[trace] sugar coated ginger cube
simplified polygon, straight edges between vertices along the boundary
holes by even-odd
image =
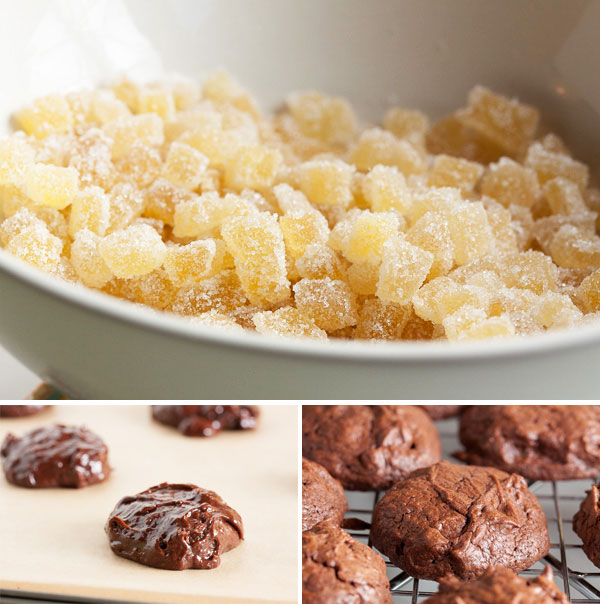
[[[27,172],[25,187],[26,192],[33,202],[37,204],[58,209],[63,209],[70,205],[78,192],[78,173],[74,168],[68,167],[61,167],[48,164],[35,164]]]
[[[589,178],[589,168],[584,164],[573,159],[568,155],[546,150],[541,143],[535,142],[528,148],[525,160],[525,166],[533,169],[536,173],[539,181],[542,185],[553,178],[562,177],[576,183],[580,190],[584,191],[588,184]]]
[[[431,268],[434,258],[432,253],[411,244],[401,235],[397,235],[385,241],[378,279],[376,294],[378,298],[385,302],[402,305],[408,303],[425,280]]]
[[[344,280],[345,274],[345,267],[343,262],[338,253],[323,243],[312,243],[307,246],[303,255],[295,261],[295,267],[300,278],[317,279],[328,277],[334,280]]]
[[[540,189],[536,173],[531,169],[524,166],[507,157],[503,157],[496,163],[490,164],[481,181],[481,190],[482,194],[493,198],[506,207],[514,204],[531,208],[540,196]]]
[[[571,326],[581,319],[582,313],[575,305],[568,295],[561,294],[554,292],[545,292],[539,298],[533,306],[532,312],[537,322],[547,328],[563,328]]]
[[[76,231],[70,251],[72,265],[79,279],[87,286],[97,288],[102,288],[115,276],[109,268],[100,254],[98,249],[98,245],[101,239],[97,234],[87,229]]]
[[[122,176],[130,180],[137,186],[141,188],[147,187],[155,181],[160,175],[163,164],[161,156],[159,151],[153,147],[143,144],[139,144],[135,143],[124,156],[115,162],[118,169]]]
[[[161,117],[164,121],[170,121],[174,119],[176,111],[174,98],[171,90],[165,87],[155,86],[145,86],[140,90],[138,98],[138,113],[154,113]]]
[[[138,112],[139,98],[141,88],[138,83],[126,77],[123,77],[111,86],[111,90],[118,99],[125,103],[130,110],[135,113]]]
[[[236,191],[240,191],[245,188],[260,189],[272,185],[283,160],[281,152],[263,145],[245,145],[239,148],[225,167],[225,186]]]
[[[508,155],[517,156],[524,152],[535,136],[539,121],[539,112],[533,107],[494,93],[488,89],[481,86],[475,86],[468,95],[468,107],[457,113],[458,118],[465,124],[491,140],[502,148]]]
[[[395,210],[402,215],[407,214],[413,202],[411,191],[407,185],[404,175],[394,166],[386,166],[378,164],[372,168],[364,178],[362,182],[362,193],[365,200],[373,211],[378,212]]]
[[[352,192],[354,167],[339,159],[315,159],[302,164],[300,168],[300,189],[311,202],[319,206],[338,206],[347,207],[354,197]]]
[[[359,295],[372,296],[376,294],[379,277],[379,263],[375,264],[367,263],[356,263],[349,266],[346,271],[346,279],[352,290]]]
[[[357,321],[357,309],[356,298],[347,283],[327,277],[322,279],[301,279],[293,287],[295,303],[298,310],[313,321],[320,328],[328,332],[355,325]]]
[[[570,224],[563,224],[555,235],[550,245],[550,253],[554,261],[558,266],[568,268],[588,268],[593,269],[600,268],[600,237],[594,234]]]
[[[76,233],[81,230],[86,229],[100,236],[105,235],[110,222],[110,200],[108,196],[100,187],[90,186],[80,191],[73,199],[69,216],[68,232],[71,237],[75,237]]]
[[[184,245],[172,245],[167,247],[167,252],[164,261],[164,270],[171,281],[178,286],[199,281],[214,274],[214,267],[217,251],[215,240],[211,239],[203,239],[190,242],[191,243]]]
[[[553,214],[574,215],[580,215],[589,212],[589,210],[577,184],[563,177],[556,177],[546,182],[543,187],[543,194],[548,203]]]
[[[504,257],[499,267],[499,273],[507,287],[515,287],[523,289],[529,289],[537,294],[556,289],[558,278],[558,269],[549,257],[538,251],[531,250]]]
[[[462,158],[458,158],[447,155],[439,155],[435,157],[431,170],[428,175],[428,182],[429,186],[442,187],[455,187],[461,190],[464,195],[472,192],[476,184],[483,174],[484,169],[482,165]]]
[[[113,160],[117,160],[126,155],[134,144],[155,145],[160,145],[164,142],[163,123],[161,119],[158,115],[151,113],[124,117],[106,123],[103,127],[103,131],[113,142],[111,149],[111,153]]]
[[[600,312],[600,270],[599,268],[585,278],[577,288],[575,294],[575,298],[583,310],[587,313]]]
[[[253,315],[252,320],[258,333],[269,334],[287,337],[306,337],[318,339],[327,339],[327,333],[318,327],[312,319],[306,316],[296,308],[290,307],[286,307],[273,311],[259,312]]]
[[[289,96],[286,102],[288,110],[297,124],[302,134],[306,136],[316,138],[328,144],[348,144],[354,137],[357,126],[357,120],[353,110],[348,101],[340,97],[331,97],[313,91],[295,93]]]
[[[116,231],[107,236],[97,245],[101,256],[109,268],[117,277],[126,278],[144,275],[151,272],[162,265],[166,255],[166,247],[161,238],[152,227],[143,224],[130,226],[123,230]]]
[[[250,114],[257,119],[261,115],[254,100],[246,90],[229,74],[223,70],[218,70],[204,80],[202,90],[204,98],[220,103],[230,103],[235,107]]]
[[[516,253],[519,249],[519,244],[512,217],[511,212],[496,201],[490,198],[482,197],[482,203],[486,211],[491,232],[493,236],[493,243],[489,251],[497,254]]]
[[[358,170],[365,172],[379,164],[390,166],[395,166],[406,176],[423,173],[425,169],[425,162],[423,152],[406,140],[399,139],[390,132],[377,128],[364,130],[350,153],[350,160]]]
[[[402,333],[412,312],[412,308],[410,304],[405,305],[387,304],[375,298],[365,300],[360,310],[356,328],[355,337],[361,339],[386,340],[398,340],[402,339]]]
[[[9,217],[0,222],[0,245],[5,247],[13,237],[28,227],[36,225],[39,227],[46,227],[45,223],[36,215],[33,209],[22,207]]]
[[[308,246],[312,244],[322,244],[326,243],[329,235],[329,229],[326,218],[317,210],[312,209],[306,212],[298,211],[293,211],[284,215],[279,218],[280,227],[282,232],[287,252],[294,259],[298,259],[304,255]]]
[[[33,147],[25,140],[16,136],[10,137],[0,138],[0,185],[21,185],[24,181],[27,173],[34,163],[34,159],[35,153]]]
[[[92,93],[90,101],[90,121],[95,122],[101,125],[114,120],[131,116],[131,112],[127,104],[117,97],[112,90],[99,90]]]
[[[427,212],[416,221],[406,234],[407,241],[413,245],[425,250],[433,254],[434,259],[428,275],[428,279],[433,279],[447,274],[452,268],[454,264],[454,245],[445,218],[440,213],[434,212]]]
[[[314,209],[304,194],[300,191],[295,189],[287,183],[282,183],[277,185],[273,189],[274,195],[280,210],[284,214],[297,212],[302,213],[308,212]]]
[[[175,141],[170,146],[162,172],[163,177],[176,185],[192,191],[197,188],[202,181],[203,176],[208,166],[209,161],[207,157],[189,145]]]
[[[103,291],[112,295],[120,297],[132,302],[145,305],[160,310],[165,310],[171,305],[176,293],[176,289],[163,270],[160,268],[143,275],[124,279],[115,278],[108,282]]]
[[[168,85],[172,92],[177,111],[185,111],[198,104],[201,98],[201,90],[198,82],[193,79],[180,74],[174,74],[168,78]]]
[[[216,310],[210,310],[210,311],[187,317],[189,322],[200,326],[217,327],[220,329],[227,329],[231,331],[243,331],[244,329],[232,316],[222,313]]]
[[[455,313],[446,317],[443,322],[443,325],[447,338],[451,341],[477,339],[483,339],[514,336],[516,332],[515,328],[510,318],[506,315],[490,317],[486,316],[485,312],[480,309],[470,306],[464,306]]]
[[[120,182],[113,187],[109,193],[110,207],[109,225],[107,231],[109,233],[126,228],[135,219],[140,216],[144,208],[144,197],[137,187],[128,182]]]
[[[411,309],[405,326],[402,333],[402,339],[415,341],[437,339],[445,334],[440,334],[440,326],[434,324],[429,321],[427,321],[416,315],[411,305],[409,305]]]
[[[31,105],[24,108],[15,116],[17,122],[20,126],[28,135],[32,135],[38,139],[42,139],[52,134],[60,134],[70,132],[73,126],[73,116],[69,104],[65,98],[59,95],[53,94],[36,99]]]
[[[385,129],[391,132],[400,139],[405,138],[414,144],[424,146],[425,138],[425,133],[429,126],[429,121],[426,115],[420,111],[401,108],[397,107],[387,111],[383,120],[383,125]]]
[[[174,226],[175,209],[180,203],[191,201],[197,197],[185,189],[175,186],[169,181],[163,178],[157,178],[144,192],[144,198],[143,215],[149,218],[155,218],[170,226]]]
[[[46,225],[41,222],[33,222],[11,237],[5,248],[8,253],[46,272],[52,272],[56,270],[60,261],[63,243],[59,238],[51,234]]]
[[[481,258],[489,251],[492,239],[487,213],[481,202],[470,202],[456,207],[447,215],[448,227],[454,247],[455,263],[460,266]]]

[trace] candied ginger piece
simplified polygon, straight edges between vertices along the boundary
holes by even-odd
[[[448,155],[438,155],[435,158],[431,169],[428,176],[428,182],[429,186],[442,187],[456,187],[465,195],[472,192],[476,184],[482,175],[484,170],[483,165],[462,158],[458,158]]]
[[[109,225],[110,217],[110,200],[108,196],[100,187],[90,186],[80,191],[73,199],[69,216],[69,223],[68,230],[70,237],[75,237],[76,233],[81,230],[86,229],[100,236],[104,236]]]
[[[584,279],[576,290],[575,297],[583,309],[587,313],[600,312],[600,268],[589,275]]]
[[[112,295],[120,297],[132,302],[145,305],[159,310],[163,310],[169,307],[173,300],[176,293],[175,287],[168,278],[165,272],[160,268],[149,273],[140,276],[123,279],[114,278],[104,287],[104,291]]]
[[[589,235],[593,235],[595,231],[595,213],[587,212],[588,213],[568,216],[561,214],[557,214],[541,218],[535,221],[531,227],[531,231],[541,248],[546,254],[550,254],[550,248],[555,236],[563,225],[567,225],[575,227]]]
[[[77,276],[84,285],[96,288],[102,288],[112,279],[114,275],[103,259],[98,250],[98,245],[102,238],[90,230],[84,229],[78,231],[74,236],[70,251],[71,257],[71,262]]]
[[[326,218],[317,210],[313,209],[310,211],[304,212],[296,211],[290,212],[279,218],[280,227],[282,232],[287,251],[293,259],[298,259],[304,255],[308,246],[312,244],[322,244],[326,243],[329,235],[329,229]]]
[[[474,339],[483,339],[512,336],[516,333],[515,327],[510,318],[506,315],[487,317],[483,310],[467,305],[444,319],[443,325],[447,338],[451,341]]]
[[[553,214],[574,215],[581,215],[590,212],[576,183],[560,176],[546,182],[543,187],[543,193],[551,209]]]
[[[531,169],[523,166],[508,157],[503,157],[496,163],[490,164],[481,181],[481,193],[495,199],[507,208],[512,204],[531,208],[540,196],[540,189],[536,173]]]
[[[568,155],[572,155],[571,154],[568,148],[562,139],[557,135],[553,133],[549,133],[542,137],[539,142],[542,146],[548,151],[555,153],[559,153]]]
[[[36,99],[31,105],[24,108],[15,116],[17,121],[20,126],[28,135],[32,135],[38,139],[42,139],[52,134],[63,134],[71,131],[73,127],[73,116],[69,104],[65,98],[59,95],[52,94]]]
[[[568,268],[600,268],[600,237],[570,224],[564,224],[555,235],[550,245],[550,253],[554,261],[558,266]]]
[[[408,303],[427,277],[433,263],[434,257],[432,253],[411,244],[401,235],[396,235],[385,242],[383,251],[382,260],[379,270],[376,294],[382,301],[402,305]]]
[[[413,245],[425,250],[433,254],[434,259],[428,275],[428,279],[434,279],[437,277],[445,275],[451,270],[454,264],[454,247],[445,218],[440,214],[436,212],[427,212],[416,221],[406,234],[407,241]]]
[[[160,175],[163,163],[160,153],[157,149],[144,144],[136,144],[132,146],[128,152],[115,163],[122,176],[128,178],[137,186],[141,188],[145,188],[152,184]]]
[[[61,167],[48,164],[35,164],[27,172],[25,188],[27,194],[32,201],[37,204],[58,209],[63,209],[70,205],[78,192],[78,173],[74,168],[68,167]]]
[[[350,162],[354,164],[358,170],[365,172],[380,164],[388,166],[396,166],[400,172],[407,176],[414,174],[419,174],[425,171],[425,161],[423,152],[406,140],[401,140],[388,131],[376,127],[363,131],[350,154]]]
[[[34,150],[29,143],[20,137],[15,136],[8,138],[9,137],[0,138],[0,185],[21,185],[24,181],[27,173],[33,165],[35,153]]]
[[[397,107],[388,110],[384,116],[383,121],[384,129],[390,131],[397,137],[401,139],[406,138],[412,143],[423,147],[425,142],[425,133],[429,126],[429,121],[427,116],[423,113],[419,111],[406,109]]]
[[[372,210],[376,212],[389,211],[394,210],[403,215],[407,214],[413,202],[410,188],[407,185],[404,175],[394,166],[386,166],[378,164],[372,168],[364,178],[362,182],[362,193],[366,201]]]
[[[59,238],[51,234],[45,224],[41,222],[33,222],[11,237],[5,248],[8,253],[38,268],[47,272],[52,272],[56,270],[60,261],[63,243]]]
[[[518,156],[524,152],[535,136],[539,121],[539,112],[533,107],[497,94],[482,86],[475,86],[468,95],[468,107],[457,112],[457,117],[465,124],[491,140],[498,145],[509,155]]]
[[[408,211],[408,217],[413,224],[425,214],[428,212],[435,212],[445,216],[451,213],[455,208],[464,206],[465,202],[460,194],[460,190],[454,187],[426,187],[428,188],[418,190],[413,196],[413,202]]]
[[[295,189],[285,182],[277,185],[273,188],[273,192],[278,204],[279,208],[284,214],[296,212],[303,213],[308,212],[314,209],[306,197],[302,192]]]
[[[114,120],[131,116],[131,113],[126,103],[116,97],[113,91],[109,90],[99,90],[92,93],[90,107],[90,121],[95,122],[101,125]]]
[[[389,340],[398,340],[402,339],[402,333],[412,312],[412,308],[410,304],[401,306],[394,304],[386,304],[375,298],[366,300],[363,305],[359,313],[355,336],[360,339]]]
[[[203,175],[208,166],[209,161],[207,157],[189,145],[175,141],[170,146],[163,169],[163,176],[168,180],[174,184],[189,190],[193,190],[197,188],[202,181]]]
[[[226,165],[224,182],[225,186],[239,192],[245,188],[260,189],[272,185],[283,160],[280,150],[269,148],[263,145],[244,145],[237,151]]]
[[[235,107],[250,114],[256,118],[260,118],[260,113],[254,100],[248,92],[229,74],[223,70],[218,70],[205,80],[202,87],[203,97],[219,103],[229,102]]]
[[[122,182],[115,185],[109,193],[110,207],[109,213],[110,215],[107,233],[109,233],[126,228],[134,219],[140,216],[144,207],[144,198],[141,192],[129,182]]]
[[[328,277],[334,280],[343,280],[345,276],[345,268],[342,260],[336,252],[326,245],[322,243],[311,243],[306,248],[303,255],[295,261],[295,267],[300,278],[317,279]]]
[[[352,191],[354,167],[339,159],[314,159],[304,163],[300,167],[300,189],[312,203],[321,206],[338,206],[347,207],[353,199]]]
[[[173,74],[168,80],[168,84],[172,92],[177,111],[185,111],[198,104],[201,98],[201,90],[198,82],[193,79],[180,74]]]
[[[114,94],[118,99],[125,103],[130,110],[135,113],[138,111],[139,103],[140,86],[132,80],[126,77],[122,77],[119,81],[115,82],[111,87]]]
[[[346,279],[354,293],[361,295],[368,296],[373,296],[376,294],[379,277],[379,261],[377,264],[365,263],[358,263],[350,265],[346,271]]]
[[[573,303],[568,295],[561,294],[554,292],[546,292],[540,296],[533,308],[533,314],[537,322],[547,328],[563,328],[572,326],[581,319],[582,313]]]
[[[402,333],[402,339],[415,341],[437,339],[445,334],[439,334],[439,326],[423,319],[417,315],[410,304],[411,311],[409,314],[407,321]]]
[[[511,254],[519,251],[519,245],[512,218],[511,212],[493,199],[483,196],[481,201],[487,213],[488,221],[493,237],[493,243],[490,249],[491,253],[502,254]]]
[[[13,237],[17,235],[28,227],[36,225],[41,228],[46,227],[45,223],[40,218],[36,216],[35,212],[31,209],[24,207],[18,210],[8,218],[0,222],[0,245],[5,247]]]
[[[188,191],[174,185],[169,181],[163,178],[157,178],[144,192],[144,206],[143,213],[146,217],[160,220],[166,224],[173,226],[174,224],[175,209],[180,203],[192,201],[196,196]]]
[[[554,264],[550,258],[543,253],[538,251],[529,250],[504,257],[499,267],[499,273],[505,284],[509,287],[516,287],[522,289],[529,289],[539,295],[546,291],[557,289],[558,277],[558,269]]]
[[[232,317],[216,310],[209,310],[211,311],[201,313],[197,315],[191,316],[187,319],[192,323],[203,326],[216,327],[237,331],[242,331],[245,329],[235,321],[237,320]]]
[[[97,245],[101,256],[109,268],[117,277],[126,278],[144,275],[153,271],[162,265],[166,255],[166,247],[161,238],[152,227],[143,224],[130,226],[123,230],[116,231],[107,236]]]
[[[111,154],[110,150],[111,142],[99,128],[89,128],[76,142],[76,146],[70,158],[69,165],[79,171],[81,185],[97,185],[108,191],[116,183],[117,171],[111,160]]]
[[[354,138],[357,127],[357,120],[353,110],[348,101],[340,97],[331,97],[313,91],[295,93],[289,96],[286,102],[289,112],[298,125],[301,133],[306,136],[316,138],[328,144],[347,144]]]
[[[175,285],[180,286],[189,283],[199,281],[210,276],[213,272],[217,249],[216,242],[212,239],[204,239],[191,242],[182,246],[176,245],[168,246],[166,255],[164,261],[164,269],[169,278]]]
[[[470,202],[456,207],[447,215],[448,227],[454,247],[454,253],[456,264],[460,266],[481,258],[489,251],[492,240],[492,236],[487,214],[481,202]]]
[[[535,142],[528,148],[525,160],[525,166],[533,169],[536,173],[539,181],[542,185],[553,178],[562,177],[576,183],[580,190],[584,191],[588,184],[589,178],[589,168],[584,164],[573,159],[569,156],[563,153],[558,153],[546,150],[541,143]]]
[[[163,123],[161,119],[157,114],[149,113],[119,118],[106,123],[103,127],[103,131],[113,142],[111,149],[111,153],[113,160],[117,160],[126,155],[134,144],[153,145],[160,145],[164,142]]]
[[[171,90],[158,86],[146,86],[139,91],[137,112],[141,114],[148,113],[155,113],[165,121],[170,121],[174,119],[176,110],[173,95]]]
[[[345,282],[326,277],[322,279],[302,279],[293,286],[296,306],[299,311],[313,321],[320,328],[329,332],[355,325],[357,321],[356,297]]]
[[[327,333],[316,325],[314,321],[306,316],[297,309],[292,307],[286,307],[273,311],[269,311],[259,312],[253,315],[252,320],[258,333],[269,334],[287,337],[308,337],[318,339],[327,339]]]

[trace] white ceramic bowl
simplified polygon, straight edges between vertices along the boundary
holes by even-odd
[[[104,2],[75,0],[58,2],[22,1],[4,6],[0,28],[0,116],[8,118],[11,111],[38,94],[94,85],[111,80],[123,71],[142,78],[175,71],[199,77],[223,65],[255,92],[266,109],[274,107],[290,90],[314,88],[348,96],[365,119],[375,120],[393,103],[423,108],[436,117],[461,105],[469,88],[478,82],[541,107],[545,119],[597,173],[600,167],[600,81],[596,75],[600,59],[600,3],[582,1],[408,0],[401,1],[323,0],[216,0]],[[427,343],[296,342],[275,339],[251,333],[234,334],[203,328],[54,280],[0,252],[0,337],[3,345],[30,368],[74,398],[178,398],[410,399],[597,398],[600,390],[600,326],[528,338],[467,344]]]

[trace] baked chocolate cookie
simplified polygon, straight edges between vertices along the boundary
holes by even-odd
[[[324,467],[303,457],[302,462],[302,531],[310,529],[317,524],[323,521],[328,521],[340,526],[347,508],[347,503],[341,483],[330,475]]]
[[[245,430],[254,428],[259,414],[258,406],[224,405],[153,405],[152,412],[154,419],[164,424],[175,427],[186,436],[195,436],[208,437],[216,434],[223,430]]]
[[[424,601],[423,604],[569,604],[567,597],[555,585],[551,568],[547,566],[539,576],[528,578],[522,577],[510,570],[501,566],[494,566],[487,569],[483,575],[476,580],[469,582],[463,582],[452,576],[440,579],[440,588],[438,593]]]
[[[172,484],[162,483],[138,494],[125,497],[118,502],[108,520],[105,529],[110,541],[111,551],[120,556],[153,567],[172,570],[199,569],[212,569],[219,565],[222,554],[238,546],[243,539],[243,525],[239,514],[225,503],[216,493],[190,484]]]
[[[12,418],[25,417],[39,412],[48,407],[48,405],[0,405],[0,417],[8,417]]]
[[[532,406],[517,405],[471,406],[460,415],[460,439],[466,450],[456,453],[455,457],[470,464],[491,466],[519,474],[531,480],[563,480],[596,476],[600,470],[600,406],[571,406],[549,405]]]
[[[520,573],[549,552],[549,540],[546,518],[538,499],[528,490],[526,482],[521,476],[508,474],[494,468],[462,466],[443,461],[433,466],[416,471],[404,480],[395,484],[376,505],[371,526],[371,540],[377,549],[388,556],[394,564],[414,577],[436,580],[450,573],[462,580],[472,580],[482,575],[489,566],[501,565]]]
[[[73,427],[61,425],[54,425],[40,428],[29,432],[20,438],[9,433],[3,441],[0,452],[3,467],[7,480],[15,485],[33,488],[66,487],[80,488],[101,482],[107,478],[110,473],[110,467],[107,460],[108,450],[102,439],[85,427]]]
[[[382,557],[367,546],[354,539],[340,528],[327,523],[322,523],[302,533],[302,604],[392,604],[389,583],[386,574],[386,566]]]
[[[467,406],[455,405],[420,405],[428,414],[432,419],[437,420],[445,419],[459,415],[461,409],[465,409]]]
[[[573,529],[583,542],[583,549],[587,556],[596,566],[600,568],[600,483],[593,486],[581,504],[580,508],[573,518]]]
[[[305,405],[302,409],[302,447],[304,456],[323,465],[333,477],[339,480],[345,488],[356,490],[378,490],[387,488],[416,469],[426,467],[439,461],[441,457],[441,448],[438,433],[431,419],[419,406],[368,405]]]

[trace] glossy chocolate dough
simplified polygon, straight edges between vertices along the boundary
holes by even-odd
[[[470,464],[493,466],[508,472],[515,472],[531,480],[563,480],[596,476],[600,471],[600,406],[589,405],[585,406],[540,405],[536,406],[515,405],[473,406],[460,415],[460,439],[466,450],[455,453],[455,457]]]
[[[342,529],[331,524],[323,523],[302,533],[302,604],[392,604],[389,583],[386,574],[386,566],[382,557],[367,546],[354,539]]]
[[[477,580],[470,582],[462,582],[454,577],[445,578],[440,580],[440,588],[438,594],[424,601],[423,604],[569,604],[567,597],[555,585],[551,568],[547,566],[539,576],[529,578],[521,577],[510,570],[500,566],[495,566],[487,569],[485,573]]]
[[[302,410],[302,448],[304,456],[324,466],[334,478],[338,479],[345,488],[356,490],[384,490],[414,470],[439,462],[441,456],[441,447],[437,430],[432,420],[419,406],[403,405],[337,405],[303,405]]]
[[[596,566],[600,568],[600,483],[597,485],[593,485],[587,496],[583,501],[573,520],[573,528],[575,532],[581,539],[583,543],[583,549],[587,556]]]
[[[332,522],[335,526],[340,526],[347,508],[347,503],[341,483],[330,475],[324,467],[303,457],[302,462],[302,531],[308,530],[322,521]]]
[[[443,461],[431,467],[416,471],[403,481],[395,484],[376,505],[371,528],[371,538],[374,546],[389,557],[394,564],[414,577],[435,580],[448,574],[454,575],[463,580],[472,580],[482,575],[490,565],[501,565],[518,572],[526,569],[550,551],[546,517],[538,500],[528,489],[526,481],[520,476],[507,474],[494,468],[463,466]]]
[[[198,436],[205,437],[212,436],[223,430],[245,430],[254,428],[259,414],[258,406],[200,405],[153,405],[152,410],[153,418],[161,423],[175,427],[186,436]]]
[[[16,418],[21,417],[32,415],[41,411],[50,406],[46,405],[0,405],[0,417]]]
[[[105,528],[110,541],[110,546],[114,553],[125,558],[153,567],[170,570],[201,569],[211,569],[219,566],[221,555],[239,545],[243,538],[242,520],[237,512],[225,504],[217,494],[190,484],[174,484],[162,483],[136,495],[125,497],[118,502],[108,520]]]
[[[16,485],[33,488],[64,487],[80,488],[100,482],[106,479],[110,473],[110,467],[107,460],[108,450],[103,440],[85,427],[72,427],[61,425],[41,427],[32,431],[19,438],[9,433],[4,440],[0,452],[3,467],[7,480]]]

